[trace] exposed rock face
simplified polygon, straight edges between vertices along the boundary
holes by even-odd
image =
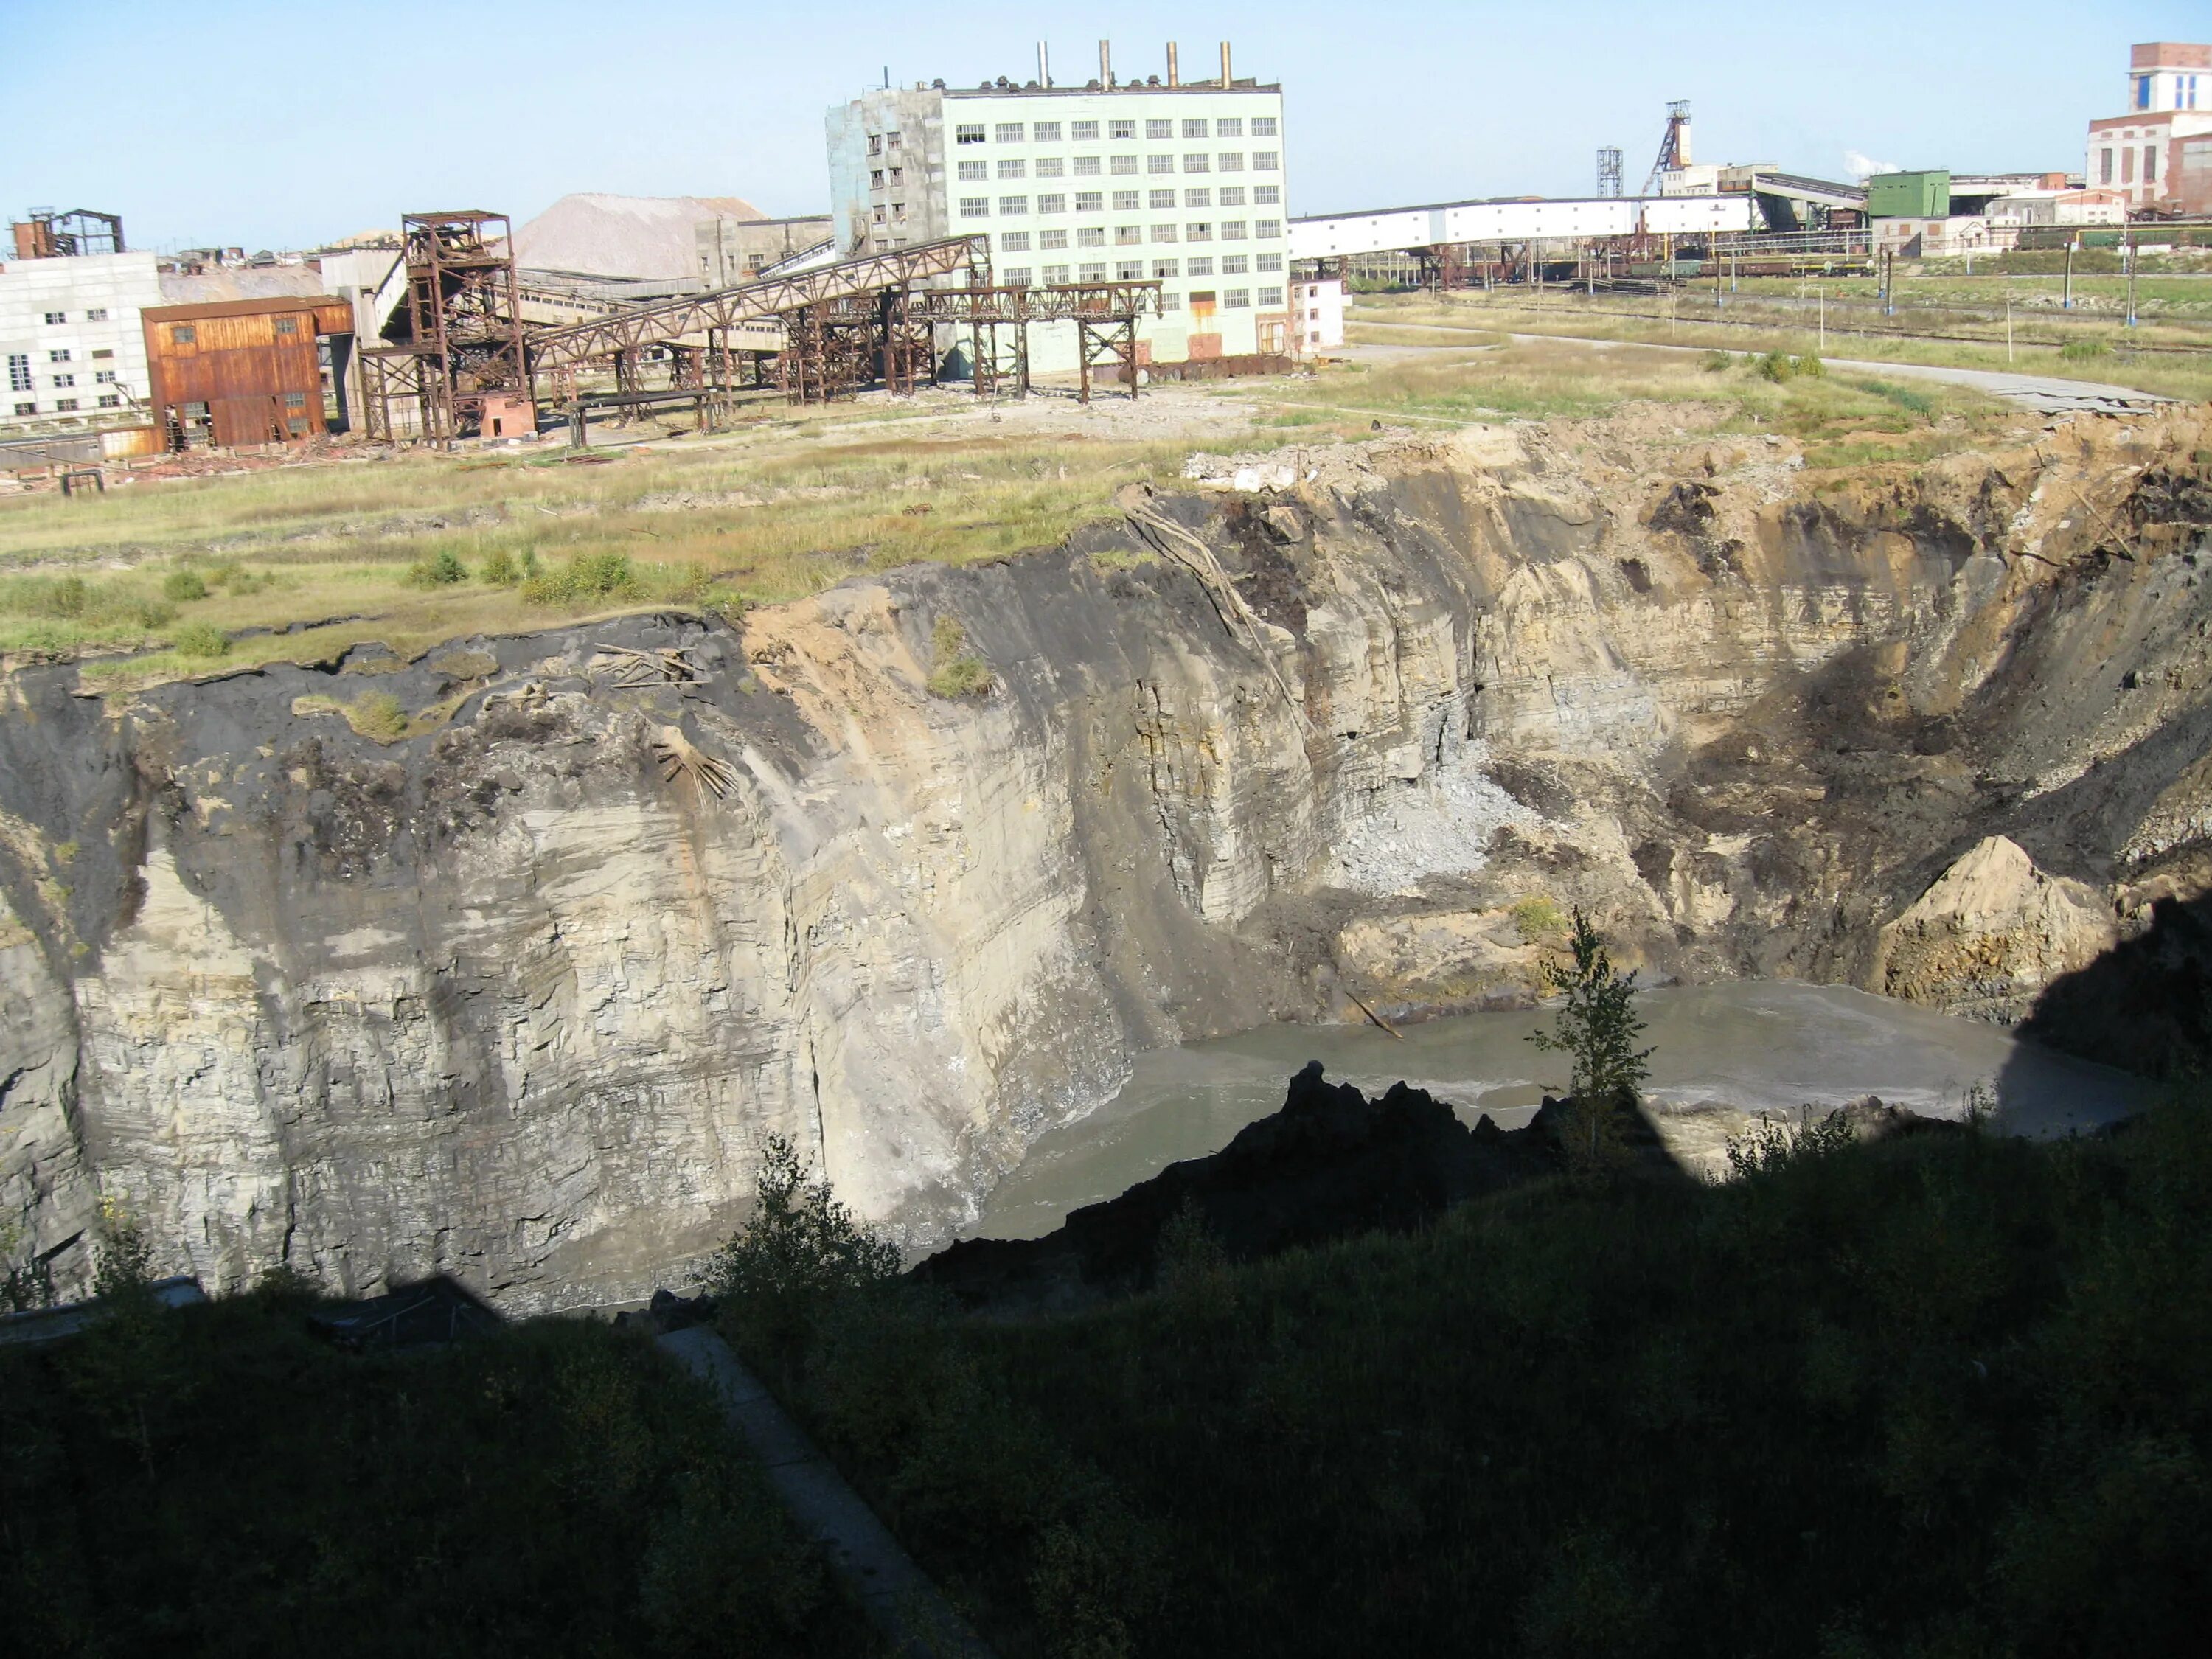
[[[122,1200],[177,1260],[221,1285],[289,1261],[354,1292],[446,1270],[515,1309],[641,1295],[738,1222],[764,1133],[793,1136],[865,1214],[934,1243],[1039,1131],[1106,1096],[1139,1049],[1280,1018],[1472,1002],[1522,993],[1552,910],[1588,905],[1626,963],[1683,975],[1785,975],[1884,984],[2004,1013],[2086,940],[2084,914],[2118,902],[2124,930],[2199,890],[2212,721],[2203,583],[2205,417],[2072,422],[2005,453],[1808,483],[1784,445],[1674,427],[1639,422],[1481,428],[1438,440],[1279,454],[1223,471],[1229,485],[1144,504],[1199,534],[1254,617],[1248,626],[1171,544],[1120,523],[1014,564],[860,580],[728,629],[678,615],[460,644],[411,664],[367,652],[326,671],[283,666],[102,703],[66,665],[16,669],[0,690],[0,1212],[70,1284],[100,1194]],[[2005,908],[1922,896],[1988,836],[2005,836],[2034,866]],[[932,622],[947,613],[991,669],[988,696],[948,702],[925,690]],[[600,645],[690,649],[699,683],[628,689]],[[422,731],[385,747],[327,710],[371,689],[398,696]],[[666,771],[654,742],[670,726],[735,779],[726,794]],[[2007,958],[1999,996],[1968,959],[2016,913],[2039,942]]]
[[[2112,909],[2085,883],[2046,876],[2014,842],[1993,835],[1960,858],[1914,904],[1878,932],[1874,988],[1887,995],[1941,1006],[1953,1012],[2010,1022],[2026,1013],[2038,994],[2061,975],[2086,967],[2119,939]]]

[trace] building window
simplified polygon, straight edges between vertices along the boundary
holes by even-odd
[[[33,416],[38,413],[38,407],[35,402],[15,402],[13,406],[13,413],[19,416]]]
[[[1073,164],[1073,175],[1079,177],[1100,177],[1102,171],[1102,158],[1095,155],[1075,157]]]
[[[297,331],[297,319],[288,316],[282,316],[274,319],[275,334],[281,336],[295,336]]]
[[[1047,229],[1039,233],[1038,247],[1042,251],[1066,250],[1069,245],[1067,230],[1062,229]]]
[[[1272,150],[1253,152],[1251,159],[1252,169],[1255,171],[1267,172],[1279,171],[1280,164],[1279,152]]]
[[[1172,174],[1176,171],[1174,156],[1170,154],[1154,154],[1146,157],[1146,173],[1152,175]]]
[[[875,224],[881,225],[887,223],[887,216],[886,210],[883,205],[879,204],[873,208],[872,220]]]
[[[2113,182],[2114,161],[2114,152],[2109,147],[2100,151],[2100,183],[2108,185]]]
[[[2137,78],[2137,87],[2136,108],[2148,111],[2152,106],[2153,77],[2146,76]]]
[[[1029,267],[1017,267],[1006,270],[1003,279],[1006,285],[1017,288],[1025,288],[1031,285],[1033,272]]]
[[[1096,142],[1099,137],[1099,123],[1095,120],[1077,120],[1070,122],[1070,132],[1071,143]]]
[[[1144,269],[1141,262],[1124,261],[1115,265],[1115,279],[1123,283],[1144,280]]]
[[[1253,189],[1253,201],[1257,205],[1268,205],[1279,204],[1281,198],[1280,187],[1276,185],[1260,185]]]
[[[1000,240],[1001,251],[1009,252],[1030,251],[1030,233],[1024,231],[1002,234]]]
[[[1223,240],[1239,240],[1247,239],[1248,228],[1246,221],[1224,221],[1220,227],[1220,236]]]
[[[1186,208],[1209,208],[1212,205],[1211,189],[1206,187],[1197,187],[1185,190],[1183,204]]]
[[[1279,135],[1279,118],[1274,117],[1259,117],[1253,119],[1251,125],[1251,136],[1255,137],[1272,137]]]
[[[63,398],[58,400],[55,405],[56,411],[59,413],[69,413],[76,411],[79,406],[78,399],[73,398]]]
[[[1212,227],[1208,222],[1188,222],[1185,229],[1185,240],[1189,242],[1205,242],[1212,240]]]
[[[1179,276],[1179,262],[1175,258],[1157,259],[1153,262],[1152,276],[1155,280],[1176,280]]]
[[[65,363],[71,361],[71,354],[69,349],[50,349],[48,356],[51,363]]]
[[[1139,172],[1139,157],[1133,154],[1119,154],[1111,158],[1109,171],[1115,176],[1133,176]]]
[[[1217,293],[1212,290],[1192,290],[1189,298],[1194,307],[1203,307],[1211,309],[1217,304]]]
[[[870,187],[873,190],[881,190],[884,187],[885,177],[884,171],[880,169],[871,170],[870,178]]]
[[[1240,255],[1223,256],[1218,268],[1223,276],[1248,274],[1249,267],[1249,256]]]
[[[1222,304],[1224,309],[1238,309],[1251,308],[1251,297],[1249,289],[1239,289],[1224,290]]]
[[[1218,156],[1218,170],[1226,173],[1244,171],[1244,155],[1243,152],[1221,152]]]
[[[1101,283],[1107,281],[1109,267],[1104,263],[1084,264],[1080,268],[1079,279],[1085,283]]]
[[[1141,192],[1134,191],[1116,191],[1112,193],[1112,204],[1115,211],[1136,210],[1140,205]]]
[[[989,199],[986,197],[961,198],[960,210],[962,216],[969,218],[989,216]]]
[[[1105,232],[1103,227],[1078,228],[1076,243],[1078,247],[1094,248],[1105,246]]]
[[[179,345],[194,344],[196,341],[196,327],[190,325],[173,325],[171,331],[173,344]]]
[[[1026,216],[1029,210],[1029,198],[1024,195],[1001,196],[999,199],[999,212],[1003,216]]]
[[[1097,213],[1103,210],[1103,193],[1097,191],[1076,192],[1074,198],[1075,210],[1079,213]]]
[[[1036,197],[1036,212],[1041,215],[1056,214],[1066,211],[1066,197],[1062,193],[1043,193]]]
[[[66,316],[64,312],[48,312],[44,313],[44,321],[50,325],[58,325],[65,323]]]
[[[1110,121],[1109,125],[1109,136],[1111,140],[1130,140],[1135,137],[1135,123],[1133,119],[1118,118]]]
[[[1071,267],[1065,264],[1042,266],[1042,275],[1043,284],[1047,286],[1060,286],[1068,284],[1071,276]]]
[[[1177,292],[1164,291],[1161,296],[1161,305],[1164,312],[1176,312],[1182,310],[1182,295]]]
[[[1243,134],[1243,123],[1242,118],[1222,118],[1216,122],[1215,136],[1222,138],[1242,137]]]
[[[957,178],[963,182],[976,182],[987,179],[988,176],[988,164],[981,161],[964,161],[957,163]]]
[[[884,138],[882,134],[870,134],[868,139],[868,155],[872,156],[881,155],[884,146]]]
[[[1062,136],[1061,125],[1058,120],[1035,122],[1031,129],[1032,141],[1037,143],[1060,143]]]
[[[1219,205],[1223,207],[1241,207],[1245,204],[1246,192],[1243,187],[1230,186],[1222,188],[1219,193]]]
[[[1065,163],[1061,158],[1039,158],[1035,164],[1035,176],[1040,179],[1063,177],[1065,173]]]
[[[2147,185],[2155,183],[2157,177],[2157,151],[2155,146],[2145,146],[2143,155],[2142,179]]]
[[[1257,291],[1257,301],[1260,307],[1264,307],[1280,306],[1285,303],[1285,290],[1279,287],[1261,287]]]
[[[985,142],[986,136],[984,125],[979,124],[958,124],[956,128],[956,143],[960,145],[981,143]]]
[[[1269,218],[1255,221],[1254,234],[1256,240],[1275,240],[1282,235],[1282,225],[1279,220]]]
[[[105,308],[94,308],[87,311],[85,317],[86,322],[104,322],[108,320],[108,311]]]
[[[901,187],[903,183],[903,167],[894,167],[889,169],[889,179],[892,187]]]
[[[95,371],[94,377],[94,384],[107,385],[117,384],[117,371],[111,369]]]
[[[2122,173],[2120,181],[2124,185],[2131,185],[2134,181],[2134,149],[2130,146],[2121,152]]]
[[[997,164],[997,177],[1001,180],[1017,180],[1026,178],[1026,161],[1020,159],[1001,159]]]
[[[97,361],[112,359],[114,355],[112,349],[94,349],[90,354],[92,358]]]
[[[1202,139],[1209,137],[1209,123],[1205,118],[1188,118],[1182,121],[1182,136],[1186,139]]]
[[[1117,246],[1139,245],[1144,241],[1143,227],[1139,225],[1117,226],[1115,232],[1115,241]]]
[[[291,392],[285,394],[285,404],[288,410],[303,410],[306,406],[306,393],[300,392]]]
[[[1177,205],[1176,193],[1173,190],[1153,189],[1148,192],[1148,207],[1153,210],[1171,210]]]
[[[10,392],[27,392],[33,389],[30,359],[27,354],[9,355],[8,358],[8,368],[9,388]]]
[[[292,417],[288,419],[286,423],[289,434],[293,437],[301,437],[306,435],[307,429],[307,422],[304,418]]]
[[[1211,156],[1203,153],[1187,153],[1183,157],[1182,171],[1186,173],[1205,173],[1211,172]]]
[[[1146,138],[1155,141],[1170,139],[1173,136],[1173,123],[1172,119],[1148,118],[1146,122]]]
[[[74,386],[74,376],[70,374],[58,374],[52,376],[52,385],[57,388],[67,388]]]
[[[1210,257],[1190,258],[1186,263],[1186,275],[1194,277],[1211,277],[1213,274],[1213,261]]]
[[[995,125],[995,141],[1003,143],[1018,143],[1024,141],[1024,124],[1018,122],[1001,122]]]
[[[1283,270],[1284,256],[1279,253],[1262,253],[1256,257],[1255,269],[1261,273],[1279,272]]]
[[[1155,243],[1173,244],[1178,240],[1178,228],[1172,224],[1155,224],[1152,228],[1152,239]]]

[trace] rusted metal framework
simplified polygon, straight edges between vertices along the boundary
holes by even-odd
[[[489,398],[528,399],[530,374],[510,223],[507,216],[468,210],[403,215],[402,245],[408,283],[405,341],[362,353],[371,409],[365,422],[371,433],[390,433],[394,426],[390,396],[411,398],[419,410],[419,437],[441,445],[476,427]],[[410,369],[396,362],[398,353],[416,359]]]
[[[1029,391],[1028,325],[1036,323],[1073,322],[1079,336],[1079,398],[1090,402],[1095,368],[1118,364],[1133,398],[1139,392],[1137,331],[1141,318],[1162,311],[1161,282],[1146,280],[1029,287],[990,287],[924,290],[907,297],[908,314],[916,321],[968,329],[979,393],[989,394],[1008,374],[997,331],[1003,327],[1013,330],[1012,377],[1018,393]]]
[[[15,258],[26,259],[122,253],[126,251],[121,216],[84,208],[61,212],[51,208],[33,208],[27,220],[12,227]]]

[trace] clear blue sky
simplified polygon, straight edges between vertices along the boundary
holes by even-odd
[[[1698,160],[1772,160],[1819,175],[1842,176],[1848,151],[1898,165],[1970,171],[2079,168],[2089,118],[2118,112],[2130,41],[2212,39],[2206,0],[2137,3],[1423,3],[1405,0],[1158,4],[1130,0],[1080,10],[939,0],[928,6],[763,4],[749,0],[364,0],[338,4],[267,0],[0,0],[0,216],[35,205],[118,210],[136,246],[298,246],[396,222],[402,210],[478,206],[526,218],[568,191],[742,195],[774,215],[824,207],[823,110],[883,76],[963,83],[1033,75],[1039,14],[1050,13],[1056,80],[1095,73],[1097,17],[1112,16],[1117,74],[1160,73],[1166,39],[1179,39],[1187,70],[1203,72],[1230,38],[1238,74],[1284,82],[1292,211],[1310,213],[1505,193],[1589,194],[1597,145],[1622,147],[1632,191],[1651,163],[1669,98],[1692,100]]]

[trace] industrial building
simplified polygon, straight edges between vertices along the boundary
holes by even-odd
[[[2212,134],[2212,45],[2156,42],[2132,46],[2126,88],[2126,112],[2089,122],[2087,185],[2120,191],[2131,210],[2167,215],[2183,212],[2185,171],[2184,145],[2191,138]]]
[[[834,220],[827,214],[776,218],[740,219],[720,216],[696,225],[694,231],[698,274],[707,289],[735,286],[799,258],[834,249]]]
[[[267,298],[146,307],[142,320],[155,422],[170,449],[206,445],[225,447],[301,441],[327,430],[326,386],[343,386],[343,374],[326,374],[321,339],[339,336],[349,345],[354,320],[352,305],[333,296]]]
[[[1012,287],[1158,281],[1160,309],[1138,323],[1139,362],[1155,365],[1278,356],[1289,350],[1285,106],[1280,85],[1234,77],[1230,46],[1221,46],[1218,76],[1185,82],[1171,45],[1163,76],[1117,79],[1109,44],[1101,42],[1097,77],[1079,86],[1056,83],[1043,46],[1036,78],[1025,83],[1003,78],[966,89],[936,83],[872,90],[830,112],[826,125],[837,247],[848,258],[958,236],[988,236],[994,282]],[[1077,369],[1082,347],[1073,323],[1038,323],[1028,344],[1028,368],[1039,374]]]
[[[8,371],[5,398],[0,401],[0,434],[63,431],[145,419],[149,371],[139,319],[143,308],[162,302],[157,259],[152,252],[53,253],[14,259],[0,268],[0,353]],[[15,246],[52,246],[22,236],[19,225]]]

